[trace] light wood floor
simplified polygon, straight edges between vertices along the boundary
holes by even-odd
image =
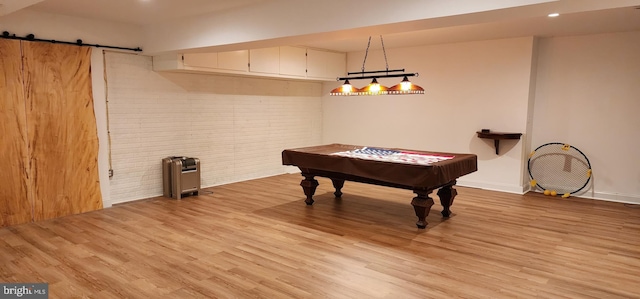
[[[314,206],[306,207],[298,173],[208,188],[212,193],[176,200],[159,198],[119,205],[108,209],[41,222],[0,229],[0,282],[49,282],[50,298],[441,298],[640,298],[640,207],[575,198],[561,199],[534,194],[523,196],[459,187],[451,218],[442,220],[437,195],[433,194],[436,204],[428,218],[429,225],[424,231],[416,228],[411,191],[346,182],[342,201],[333,199],[331,181],[320,178]]]

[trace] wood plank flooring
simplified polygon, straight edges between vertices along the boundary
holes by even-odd
[[[517,195],[459,187],[449,220],[441,218],[439,200],[432,194],[436,202],[429,216],[427,230],[415,228],[416,217],[410,204],[413,192],[346,181],[342,200],[333,199],[331,181],[320,177],[313,207],[305,205],[299,174],[288,174],[210,188],[198,195],[178,201],[161,197],[116,206],[99,211],[0,229],[0,282],[49,282],[50,298],[482,298],[640,298],[640,207],[576,198],[562,199],[535,194]]]

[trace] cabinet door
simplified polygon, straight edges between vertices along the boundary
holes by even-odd
[[[249,50],[237,50],[239,51],[221,52],[217,53],[218,55],[218,69],[222,69],[247,72],[249,71],[248,63],[249,64]]]
[[[184,66],[182,54],[166,54],[162,55],[153,56],[152,61],[154,71],[164,71],[183,70]]]
[[[346,72],[346,53],[341,53],[325,51],[309,49],[307,59],[307,76],[310,78],[315,78],[330,79],[334,80],[338,77],[343,77]]]
[[[278,47],[268,48],[254,49],[250,50],[249,56],[250,60],[250,71],[260,73],[279,74],[280,65],[279,67],[280,53]]]
[[[184,53],[183,56],[183,60],[184,66],[191,67],[214,68],[218,68],[218,53]]]
[[[280,47],[280,74],[282,75],[295,76],[306,77],[307,66],[306,59],[307,61],[306,52],[307,50],[304,48],[286,46],[284,47]]]
[[[327,52],[326,74],[327,78],[335,80],[337,77],[344,77],[346,74],[346,53]]]

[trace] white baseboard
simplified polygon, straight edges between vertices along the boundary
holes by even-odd
[[[521,186],[505,184],[499,184],[484,182],[465,180],[458,180],[457,184],[458,186],[482,189],[501,192],[517,194],[524,194],[530,190],[528,185]],[[640,195],[599,192],[596,192],[590,189],[580,194],[574,194],[573,197],[577,197],[598,200],[631,204],[640,204]],[[292,167],[288,167],[283,173],[289,174],[300,173],[299,169]],[[126,200],[128,201],[112,202],[104,202],[104,209],[113,206],[111,205],[132,201],[136,200]],[[244,181],[245,180],[239,180],[233,181],[224,182],[212,185],[202,186],[204,188]],[[276,174],[268,174],[253,178],[256,179],[271,176]],[[163,194],[159,194],[156,196],[160,196]]]
[[[631,204],[640,204],[640,195],[623,194],[615,193],[599,192],[595,192],[589,191],[587,193],[581,194],[576,195],[576,197],[587,198],[591,199],[608,201],[615,202]]]
[[[594,191],[590,189],[582,193],[571,195],[574,197],[615,202],[631,204],[640,204],[640,195],[626,194],[602,192]],[[459,180],[457,184],[460,186],[476,188],[494,191],[518,194],[526,194],[530,189],[528,185],[518,186],[503,184],[495,184],[484,182],[471,181],[463,180]]]
[[[530,191],[530,186],[527,184],[523,186],[506,184],[499,184],[484,182],[465,180],[458,180],[456,185],[461,186],[488,190],[522,195]],[[585,192],[571,196],[577,197],[598,200],[632,204],[640,204],[640,195],[624,194],[601,192],[596,192],[590,189]],[[296,167],[286,167],[284,173],[289,174],[300,173],[300,170]],[[234,182],[225,182],[216,185],[222,185]],[[256,179],[270,176],[266,175],[260,177],[256,177]],[[206,186],[210,188],[214,186]]]
[[[518,194],[525,194],[528,190],[528,186],[523,187],[517,185],[499,184],[483,182],[464,180],[458,180],[457,183],[458,186],[469,187],[502,192]]]

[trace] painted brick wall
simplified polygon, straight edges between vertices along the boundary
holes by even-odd
[[[105,56],[109,123],[111,139],[111,155],[114,175],[110,180],[110,204],[162,195],[162,175],[161,160],[168,156],[187,156],[200,158],[202,175],[201,184],[205,187],[284,173],[292,169],[281,165],[281,151],[286,148],[320,144],[322,123],[321,83],[210,75],[153,72],[151,57],[131,54],[107,52]]]

